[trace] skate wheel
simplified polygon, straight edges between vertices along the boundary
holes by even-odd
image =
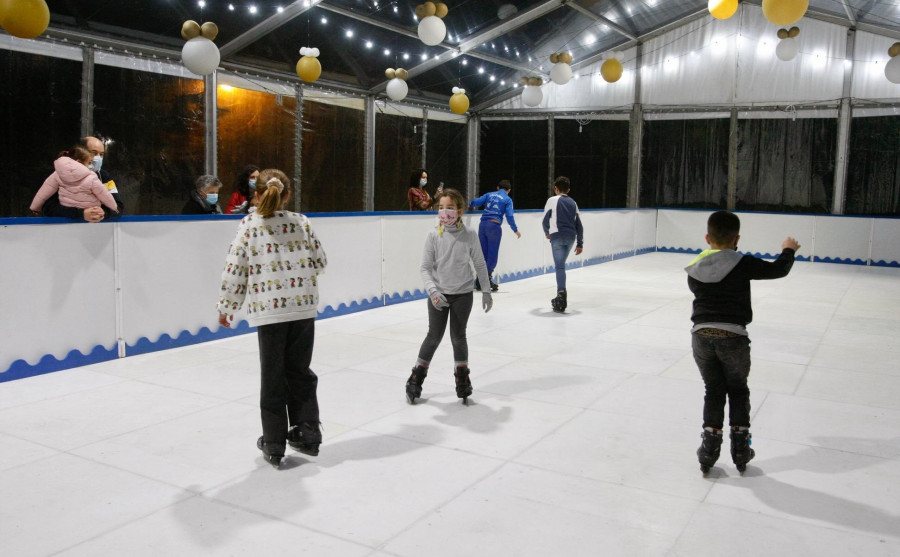
[[[468,406],[468,397],[463,397],[462,402],[462,404]]]
[[[746,470],[746,464],[740,464],[742,465],[737,465],[737,469],[740,473],[744,473]]]
[[[406,396],[407,400],[410,405],[415,405],[415,397],[413,397],[409,395]]]
[[[702,465],[701,463],[700,467],[701,471],[704,475],[709,473],[710,467],[706,465]]]

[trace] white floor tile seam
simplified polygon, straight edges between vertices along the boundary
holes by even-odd
[[[6,411],[22,407],[33,404],[56,400],[77,394],[81,394],[115,385],[124,382],[131,381],[131,379],[100,371],[91,370],[91,373],[98,373],[104,376],[119,379],[108,383],[100,384],[54,395],[49,396],[35,400],[27,401],[20,404],[11,404],[0,409],[0,415]],[[62,377],[55,374],[64,374],[69,371],[81,370],[88,365],[45,373],[34,376],[13,380],[6,382],[0,382],[0,390],[7,384],[10,388],[14,388],[18,382],[39,378],[46,378],[52,375],[54,377]]]

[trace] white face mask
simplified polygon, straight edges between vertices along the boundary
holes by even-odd
[[[95,172],[99,172],[101,169],[102,165],[103,157],[99,155],[95,155],[92,160],[92,164],[91,169]]]
[[[427,179],[423,178],[422,180],[421,178],[419,182],[420,186],[420,187],[424,187],[427,183]]]

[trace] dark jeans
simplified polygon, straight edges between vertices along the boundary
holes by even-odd
[[[259,326],[258,331],[261,371],[260,407],[264,442],[284,446],[289,425],[296,425],[302,422],[319,422],[319,410],[317,398],[317,377],[310,367],[314,341],[314,318]]]
[[[557,289],[561,291],[566,289],[566,271],[565,267],[567,258],[576,242],[576,238],[558,237],[551,238],[551,246],[555,269]]]
[[[705,384],[705,393],[703,415],[703,426],[722,429],[724,420],[724,410],[727,394],[729,406],[729,425],[750,427],[750,401],[747,381],[750,369],[750,339],[745,336],[730,338],[708,337],[693,333],[692,338],[693,355]]]
[[[421,362],[430,362],[444,335],[449,320],[451,341],[453,346],[454,360],[458,363],[468,363],[468,348],[466,334],[467,322],[471,312],[473,303],[473,292],[463,294],[444,294],[450,306],[441,310],[436,309],[429,297],[428,304],[429,327],[428,333],[421,346],[418,357]]]
[[[489,220],[482,220],[479,227],[479,239],[489,275],[493,273],[496,267],[498,260],[499,249],[502,236],[502,229],[500,224]]]

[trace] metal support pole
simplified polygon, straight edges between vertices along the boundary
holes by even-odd
[[[479,116],[473,116],[469,118],[467,125],[467,198],[471,200],[477,197],[479,173],[478,168],[480,157],[480,122],[481,120]]]
[[[204,110],[205,132],[205,149],[204,174],[213,175],[217,175],[217,80],[216,73],[214,72],[204,77]]]
[[[428,170],[427,169],[427,152],[428,130],[428,115],[429,113],[428,108],[423,108],[422,136],[421,151],[421,168]]]
[[[548,197],[553,195],[553,184],[556,178],[555,165],[555,120],[552,114],[548,116],[548,182],[547,186],[548,193]]]
[[[295,158],[294,171],[293,206],[295,212],[301,212],[302,188],[302,170],[303,138],[303,114],[304,110],[303,101],[303,88],[301,84],[295,84],[296,103],[295,116],[295,139],[294,154]]]
[[[83,58],[81,92],[81,137],[91,136],[95,133],[94,130],[94,49],[87,46],[83,48]]]
[[[365,117],[364,172],[364,210],[370,212],[374,211],[375,197],[375,124],[376,120],[375,99],[375,95],[369,95],[365,97]]]
[[[836,155],[835,160],[832,214],[843,214],[846,195],[847,161],[849,153],[849,141],[852,109],[850,99],[852,91],[853,73],[855,64],[853,63],[855,47],[856,33],[853,29],[849,29],[847,33],[846,60],[851,62],[845,64],[842,97],[838,113]]]
[[[642,157],[643,125],[642,93],[641,80],[643,45],[639,43],[636,48],[635,71],[634,103],[632,108],[629,126],[629,155],[628,188],[626,194],[626,207],[635,208],[639,206]]]
[[[726,196],[726,205],[728,210],[735,210],[736,206],[737,174],[737,158],[738,136],[738,108],[732,107],[730,117],[730,123],[728,157],[727,191]]]

